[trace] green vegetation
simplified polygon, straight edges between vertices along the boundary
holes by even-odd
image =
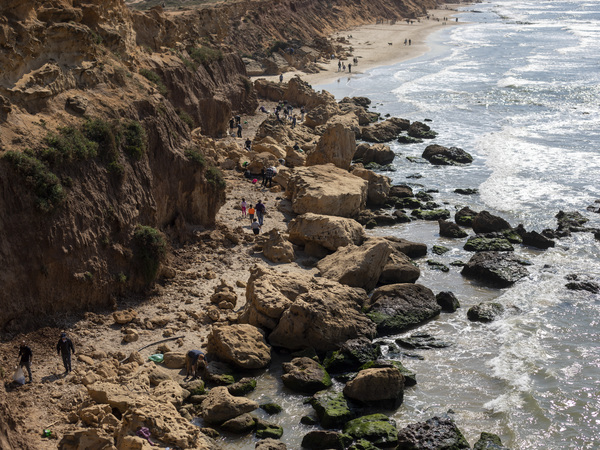
[[[117,142],[114,131],[114,125],[100,119],[90,119],[83,124],[83,132],[88,139],[97,143],[98,147],[98,154],[103,162],[108,163],[115,161],[118,159],[119,154]]]
[[[150,284],[156,277],[160,264],[164,259],[166,255],[167,245],[165,238],[160,231],[152,227],[139,225],[136,229],[133,236],[133,246],[134,258],[137,263],[146,283]]]
[[[288,45],[287,43],[280,41],[276,40],[267,51],[268,55],[270,55],[286,48]]]
[[[58,134],[51,132],[47,135],[44,141],[47,147],[39,151],[37,157],[51,165],[56,165],[64,163],[70,163],[77,160],[83,160],[95,157],[97,154],[98,147],[97,143],[91,141],[79,130],[73,127],[65,127],[58,130]]]
[[[123,284],[127,282],[127,276],[122,272],[117,273],[119,274],[115,274],[115,281],[119,283]]]
[[[161,77],[155,72],[148,69],[139,69],[139,73],[150,81],[156,86],[158,90],[161,95],[166,96],[168,91]]]
[[[197,150],[193,148],[189,148],[185,150],[184,155],[191,161],[197,164],[201,167],[205,167],[206,163],[206,160],[203,154],[202,154]]]
[[[190,56],[196,63],[204,65],[209,64],[215,61],[219,61],[223,59],[223,55],[222,51],[218,49],[214,49],[206,46],[201,46],[199,47],[193,47],[189,52]]]
[[[188,126],[189,130],[192,130],[194,127],[194,121],[192,117],[186,112],[184,110],[178,109],[177,112],[179,118]]]
[[[140,123],[136,121],[129,121],[123,125],[123,148],[125,153],[137,160],[141,159],[146,150],[147,140],[146,134],[144,129]]]
[[[65,199],[66,194],[57,176],[50,170],[48,166],[34,156],[24,153],[9,151],[4,154],[3,158],[13,165],[16,170],[24,179],[26,184],[32,191],[35,197],[36,207],[41,211],[47,213],[52,211]]]
[[[208,183],[212,184],[221,189],[223,189],[227,186],[222,173],[217,167],[210,166],[205,173],[205,177]]]

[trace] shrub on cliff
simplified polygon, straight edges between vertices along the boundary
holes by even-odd
[[[221,189],[223,189],[226,187],[226,183],[224,179],[221,171],[216,167],[210,166],[205,173],[205,177],[208,183],[212,184]]]
[[[144,279],[147,284],[151,283],[156,277],[160,264],[164,259],[166,255],[167,245],[166,241],[162,233],[158,230],[152,227],[139,225],[136,229],[133,236],[133,248],[134,258]]]
[[[155,85],[161,95],[166,96],[168,92],[167,88],[164,83],[161,77],[155,72],[148,69],[139,69],[139,73]]]
[[[15,169],[25,180],[26,185],[30,188],[35,196],[36,207],[43,212],[50,212],[60,204],[65,199],[66,194],[57,176],[49,170],[48,166],[34,156],[23,153],[9,151],[4,154],[3,158],[11,164]]]
[[[100,119],[90,119],[83,124],[82,129],[83,132],[88,139],[98,144],[98,154],[103,162],[110,163],[118,159],[119,153],[117,142],[114,131],[115,125]]]
[[[184,153],[187,158],[192,162],[199,165],[200,167],[204,167],[206,164],[206,160],[203,154],[201,153],[197,150],[193,148],[187,148]]]
[[[146,150],[147,140],[146,134],[144,129],[140,123],[136,121],[128,121],[123,126],[123,148],[126,154],[138,160],[142,157]]]
[[[64,163],[70,163],[74,161],[87,159],[95,157],[97,154],[98,147],[97,143],[90,140],[78,129],[74,127],[59,128],[58,133],[50,132],[43,141],[48,146],[38,151],[38,158],[46,162],[51,165],[56,165]]]
[[[219,61],[223,59],[223,53],[219,50],[204,46],[194,47],[188,52],[190,56],[196,63],[200,64],[205,65],[215,61]]]

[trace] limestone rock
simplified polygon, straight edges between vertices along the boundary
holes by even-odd
[[[113,318],[116,324],[126,324],[131,322],[137,318],[137,312],[131,309],[129,310],[125,310],[117,311],[113,312]]]
[[[455,147],[448,148],[437,144],[433,144],[426,147],[421,157],[427,160],[432,164],[437,165],[448,165],[469,164],[473,161],[473,157],[468,153],[462,149]]]
[[[397,185],[391,186],[389,194],[390,197],[404,198],[413,197],[414,195],[413,191],[411,187],[405,184],[401,184],[403,185]]]
[[[275,263],[288,263],[294,261],[295,259],[294,251],[292,243],[284,238],[277,229],[272,229],[268,234],[268,238],[263,245],[263,255],[269,260]]]
[[[359,223],[352,219],[309,213],[298,216],[288,223],[289,240],[298,245],[305,245],[310,242],[315,243],[332,251],[336,250],[340,247],[346,246],[352,244],[358,245],[362,244],[365,239],[365,233],[363,228]]]
[[[334,123],[328,125],[318,142],[315,148],[311,151],[307,152],[306,163],[307,166],[320,165],[331,163],[341,169],[347,170],[350,166],[355,150],[356,146],[355,136],[352,130],[339,123]]]
[[[319,105],[311,109],[307,114],[305,120],[305,125],[311,128],[316,128],[317,126],[325,124],[330,118],[339,113],[339,107],[334,103],[329,103],[325,104]]]
[[[105,383],[99,382],[87,386],[88,393],[92,399],[97,403],[110,405],[112,408],[116,408],[123,413],[131,406],[134,404],[137,396],[124,387],[110,383]]]
[[[325,369],[319,363],[308,357],[299,357],[293,359],[291,362],[282,364],[284,373],[281,378],[285,386],[295,391],[305,393],[313,394],[321,390],[326,389],[332,385],[331,378]]]
[[[208,423],[215,424],[219,424],[245,413],[248,413],[258,408],[258,403],[244,397],[238,397],[232,396],[224,386],[219,386],[210,390],[208,395],[201,405],[202,413],[202,418]]]
[[[395,334],[426,321],[438,315],[441,310],[432,291],[424,286],[417,284],[410,284],[397,284],[380,287],[371,296],[368,314],[377,325],[378,334],[382,335]]]
[[[164,359],[163,360],[163,365],[168,368],[173,369],[180,369],[185,367],[185,353],[181,352],[168,352],[163,355]]]
[[[287,446],[282,442],[278,440],[271,438],[267,438],[257,442],[255,446],[255,450],[287,450]]]
[[[63,436],[58,444],[58,448],[63,449],[72,449],[79,450],[95,448],[109,450],[116,450],[113,444],[114,440],[112,436],[107,433],[103,430],[95,428],[89,429],[81,429],[68,432]]]
[[[523,261],[513,254],[509,252],[477,252],[463,268],[461,273],[468,278],[474,278],[491,286],[498,287],[507,287],[529,274],[527,270],[523,265]]]
[[[237,295],[233,286],[229,285],[225,280],[221,280],[219,284],[215,287],[214,292],[210,299],[211,303],[217,305],[220,309],[224,309],[231,310],[235,308],[237,304]]]
[[[408,120],[399,118],[392,117],[387,119],[384,121],[361,129],[361,138],[366,141],[380,143],[391,141],[397,137],[401,132],[409,129],[410,122]]]
[[[287,197],[291,200],[293,211],[297,214],[312,213],[345,217],[352,217],[358,214],[366,203],[368,182],[330,164],[324,165],[296,168],[290,178],[286,192]]]
[[[347,383],[343,390],[344,395],[349,398],[367,405],[378,406],[391,409],[395,409],[402,403],[404,391],[404,377],[397,368],[373,368],[371,369],[361,370],[355,378]]]
[[[427,253],[427,245],[422,243],[418,243],[399,238],[392,236],[385,236],[384,239],[389,242],[392,247],[395,251],[403,253],[411,258],[417,258],[421,256],[425,256]]]
[[[376,240],[372,239],[360,246],[350,245],[340,248],[334,253],[324,258],[316,265],[322,276],[349,286],[364,288],[367,292],[373,289],[376,285],[380,277],[391,251],[390,245],[384,240]]]
[[[420,276],[420,269],[410,258],[403,253],[394,250],[389,256],[380,276],[378,283],[383,285],[387,284],[408,283],[415,283]]]
[[[257,369],[267,367],[271,360],[271,356],[270,349],[265,340],[263,335],[259,329],[252,325],[248,324],[236,324],[232,325],[213,325],[212,329],[208,337],[208,342],[207,349],[210,354],[214,354],[220,360],[231,363],[236,366],[243,369]]]
[[[153,395],[156,400],[161,403],[170,403],[177,407],[181,406],[183,401],[189,394],[189,392],[183,389],[178,383],[173,380],[165,380],[160,383],[153,391]]]
[[[353,159],[355,160],[359,160],[364,164],[374,162],[380,165],[386,165],[392,163],[395,157],[395,153],[391,150],[389,146],[382,144],[377,144],[371,145],[367,143],[362,143],[357,146]]]
[[[451,448],[457,450],[470,448],[468,443],[452,419],[446,416],[440,417],[436,416],[424,422],[411,424],[398,431],[398,443],[400,448],[421,448],[424,442],[428,442],[428,448],[434,449],[443,448]]]
[[[391,185],[389,177],[374,172],[363,168],[355,168],[351,173],[356,176],[360,177],[368,182],[367,195],[367,204],[374,206],[379,206],[384,205],[388,197]]]

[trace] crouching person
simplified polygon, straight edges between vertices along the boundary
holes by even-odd
[[[198,377],[203,372],[206,367],[205,355],[202,351],[198,350],[191,350],[187,352],[185,360],[186,362],[186,379],[190,377],[190,376],[194,379]]]

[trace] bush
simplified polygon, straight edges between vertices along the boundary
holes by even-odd
[[[161,77],[157,73],[147,69],[139,69],[139,73],[153,83],[157,88],[161,95],[166,96],[168,91]]]
[[[45,143],[48,147],[38,151],[39,159],[47,162],[52,165],[57,165],[63,163],[70,163],[77,160],[83,160],[95,157],[97,155],[98,143],[89,140],[80,130],[73,127],[66,127],[58,129],[58,134],[54,133],[49,133],[44,140]]]
[[[130,121],[125,124],[123,130],[123,144],[125,153],[137,160],[141,159],[146,149],[147,139],[145,131],[141,124],[136,121]]]
[[[194,121],[192,117],[186,112],[183,110],[179,109],[178,108],[177,113],[179,117],[188,127],[191,131],[194,127]]]
[[[48,166],[33,156],[22,153],[9,151],[4,154],[3,158],[10,162],[16,170],[25,180],[26,185],[32,190],[35,197],[36,207],[43,212],[50,212],[56,208],[65,198],[66,194],[57,176],[49,170]]]
[[[154,228],[140,225],[136,229],[133,236],[133,244],[134,258],[139,266],[139,268],[146,283],[150,284],[156,277],[160,264],[164,259],[166,255],[167,244],[161,232]]]
[[[190,56],[193,60],[199,64],[205,65],[215,61],[219,61],[223,59],[223,53],[219,50],[204,46],[192,48],[189,52]]]
[[[201,167],[203,167],[206,165],[206,161],[204,155],[203,155],[197,150],[193,148],[188,148],[184,153],[187,158],[191,161],[197,164]]]
[[[99,119],[87,120],[83,125],[82,130],[88,139],[98,144],[98,153],[102,161],[106,163],[110,163],[116,161],[119,155],[117,141],[114,130],[115,128],[114,124]]]
[[[205,175],[206,180],[210,183],[213,184],[219,188],[223,189],[227,186],[222,173],[218,168],[211,166],[206,170]]]
[[[277,52],[282,49],[284,49],[289,45],[286,43],[278,40],[274,42],[268,50],[268,54],[270,55]]]

